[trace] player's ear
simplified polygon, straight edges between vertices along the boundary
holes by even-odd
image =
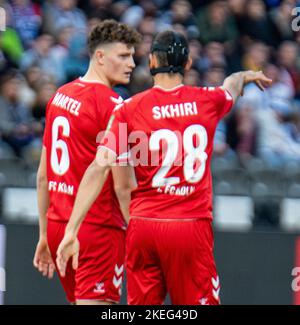
[[[149,55],[149,65],[150,69],[158,68],[157,67],[157,60],[155,56],[155,54],[154,56],[151,52]]]
[[[184,69],[186,71],[190,70],[191,67],[193,62],[192,57],[191,59],[190,55]]]
[[[103,65],[104,63],[104,51],[101,49],[97,49],[94,54],[95,59],[98,64]]]

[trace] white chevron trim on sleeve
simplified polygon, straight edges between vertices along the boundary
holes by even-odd
[[[124,268],[123,264],[119,267],[118,267],[117,263],[115,266],[115,270],[114,268],[116,276],[118,277],[122,275]]]
[[[217,275],[216,279],[212,277],[211,281],[212,279],[212,284],[215,290],[216,289],[218,288],[220,284],[219,282],[219,278]]]

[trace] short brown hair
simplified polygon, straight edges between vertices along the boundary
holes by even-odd
[[[91,32],[88,38],[88,48],[91,57],[93,55],[96,49],[99,45],[111,43],[116,42],[120,42],[125,44],[129,47],[138,45],[141,41],[141,35],[135,30],[124,23],[120,23],[116,21],[111,19],[112,20],[105,20],[98,24]]]

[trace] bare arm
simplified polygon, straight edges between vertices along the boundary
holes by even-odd
[[[114,187],[120,206],[122,213],[127,224],[128,224],[130,216],[129,213],[129,206],[131,198],[131,191],[136,188],[137,185],[134,170],[132,166],[116,166],[112,168],[112,172],[114,181]]]
[[[110,169],[108,165],[101,166],[97,162],[96,158],[90,165],[85,172],[80,184],[76,197],[72,212],[70,219],[66,228],[66,232],[72,232],[74,236],[77,236],[80,226],[85,216],[92,205],[100,193],[102,189],[108,175]]]
[[[49,200],[48,183],[46,167],[46,149],[47,148],[43,147],[39,166],[37,174],[37,195],[39,215],[39,232],[40,238],[47,238],[47,218],[46,216],[47,210],[49,206]]]
[[[46,275],[50,280],[53,276],[55,268],[50,252],[48,245],[47,236],[47,212],[49,205],[49,200],[48,183],[46,165],[46,149],[47,148],[43,147],[39,166],[37,174],[37,195],[39,215],[39,240],[36,248],[34,257],[33,262],[34,265],[45,277]]]
[[[230,76],[225,79],[222,87],[228,91],[228,92],[232,95],[234,103],[240,95],[243,95],[243,91],[245,86],[250,83],[253,82],[263,91],[265,87],[266,86],[271,84],[272,80],[268,78],[264,75],[262,71],[256,72],[250,70],[248,71],[244,71],[231,74]]]
[[[77,236],[81,224],[86,214],[101,191],[110,170],[110,166],[116,161],[116,155],[110,151],[103,148],[99,148],[96,158],[87,169],[81,181],[76,197],[72,213],[66,228],[64,237],[59,246],[57,252],[57,257],[56,262],[61,276],[65,276],[65,273],[68,260],[72,257],[72,265],[75,270],[78,266],[79,243]]]

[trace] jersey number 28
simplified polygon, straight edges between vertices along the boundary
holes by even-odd
[[[200,181],[204,174],[206,165],[207,155],[205,151],[208,141],[207,131],[202,125],[194,124],[186,128],[183,134],[183,147],[186,154],[183,163],[183,172],[185,180],[189,183],[195,183]],[[172,176],[174,177],[165,177],[173,165],[178,154],[179,146],[179,141],[176,133],[168,129],[161,129],[154,132],[151,136],[149,142],[149,149],[152,151],[156,151],[160,149],[160,140],[166,140],[168,147],[160,169],[157,172],[153,178],[152,183],[152,187],[157,187],[169,185],[175,185],[180,183],[180,177]],[[194,146],[193,137],[196,136],[201,140],[197,146]],[[200,165],[198,169],[194,170],[194,165],[197,160],[199,161]]]

